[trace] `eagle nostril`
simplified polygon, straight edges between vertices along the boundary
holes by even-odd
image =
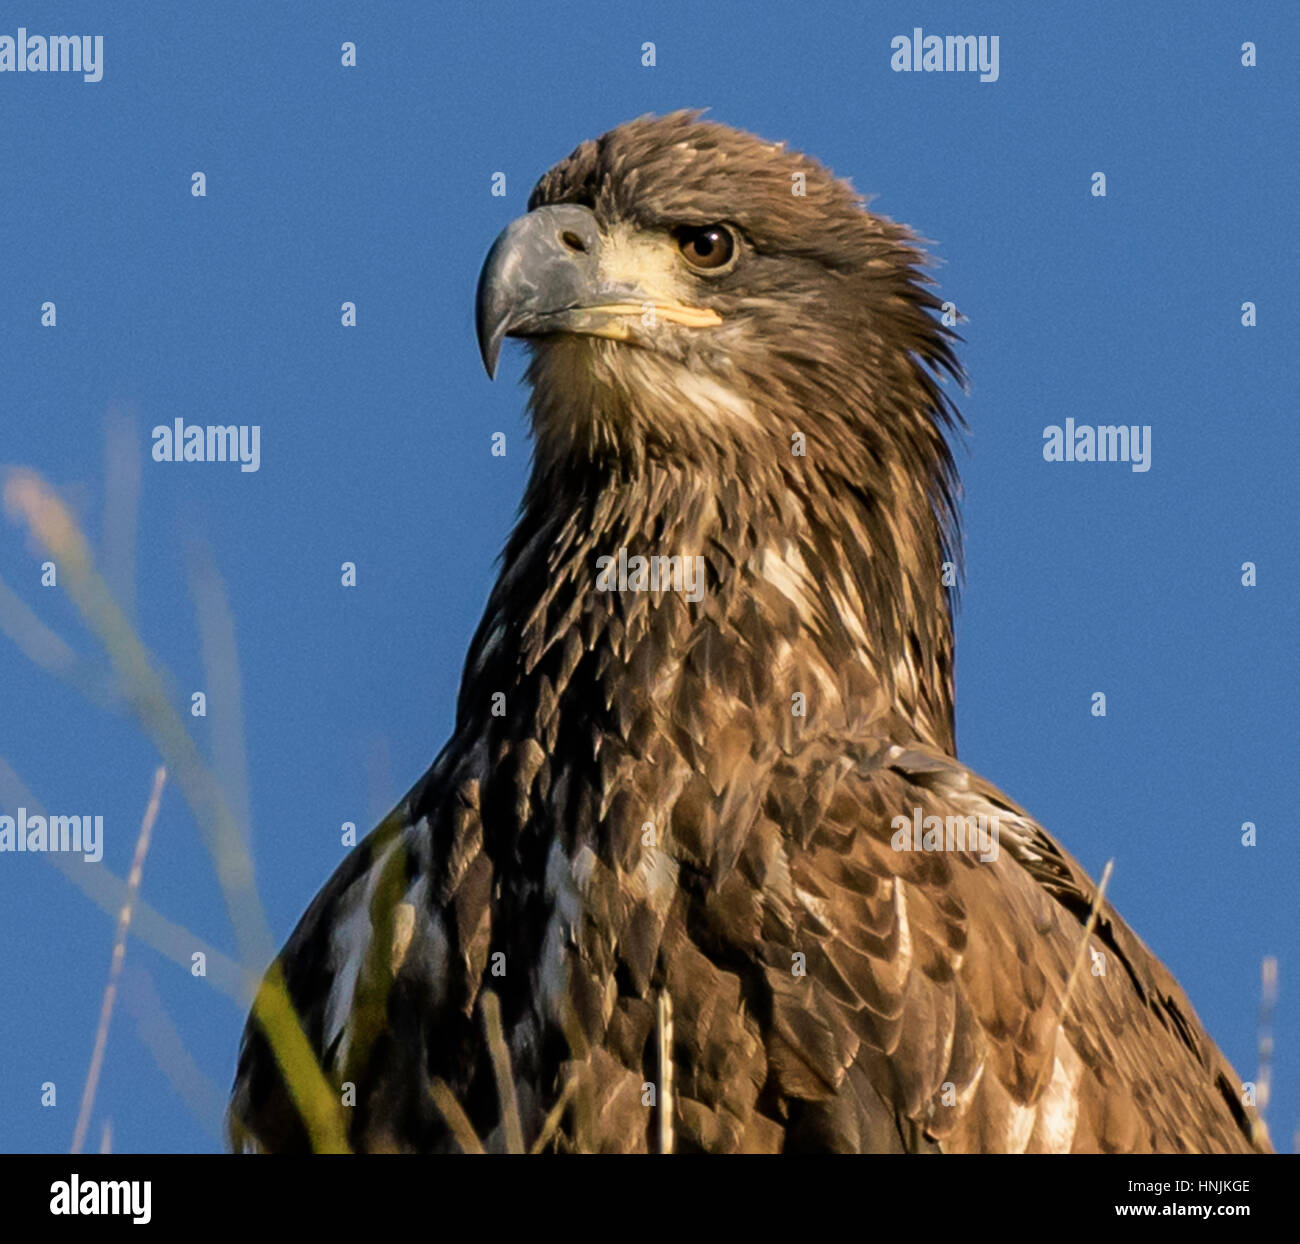
[[[560,234],[562,243],[571,250],[577,252],[584,252],[588,249],[585,244],[577,234],[571,231],[565,231]]]

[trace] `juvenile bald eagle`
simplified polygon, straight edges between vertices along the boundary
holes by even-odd
[[[1105,902],[1085,938],[1095,884],[1042,826],[954,757],[951,568],[960,554],[950,437],[959,420],[942,386],[961,375],[913,234],[866,209],[853,190],[810,158],[681,112],[633,122],[581,146],[540,180],[523,215],[493,245],[480,278],[477,330],[490,374],[505,336],[527,338],[535,457],[521,515],[467,660],[451,742],[393,813],[348,857],[308,909],[278,960],[328,1082],[354,1086],[345,1112],[350,1146],[360,1150],[454,1151],[443,1086],[488,1148],[537,1142],[559,1149],[725,1151],[1251,1151],[1269,1143],[1234,1074],[1169,973]],[[247,1025],[230,1109],[237,1148],[303,1150],[309,1136],[258,1023]],[[497,1004],[515,1091],[502,1091],[481,1020]]]

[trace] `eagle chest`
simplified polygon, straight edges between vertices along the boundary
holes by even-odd
[[[643,1104],[660,1091],[663,998],[673,1010],[670,1043],[679,1093],[712,1147],[735,1148],[766,1074],[751,984],[739,966],[760,939],[771,841],[759,845],[766,777],[751,758],[754,748],[725,730],[697,752],[683,732],[658,731],[639,747],[636,734],[608,728],[588,728],[585,748],[545,752],[535,739],[504,749],[481,785],[482,835],[494,867],[489,938],[469,970],[482,970],[481,986],[499,992],[520,1078],[526,1079],[544,1111],[576,1070],[599,1081],[599,1092],[619,1106],[610,1134],[622,1148],[629,1136],[642,1137],[655,1116]],[[501,980],[491,976],[494,962],[506,964]],[[719,755],[729,756],[725,773],[714,763]]]

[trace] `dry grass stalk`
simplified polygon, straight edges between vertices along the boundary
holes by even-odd
[[[148,653],[93,564],[89,545],[66,506],[43,478],[31,471],[8,471],[4,477],[3,498],[8,513],[26,524],[36,543],[58,562],[62,584],[84,621],[103,646],[114,673],[146,734],[151,738],[193,812],[216,873],[245,968],[270,961],[274,949],[255,887],[252,860],[223,792],[167,696],[164,680],[151,664]],[[317,1152],[347,1152],[348,1148],[341,1107],[312,1050],[287,991],[279,964],[275,962],[257,989],[251,1006],[285,1076],[286,1084]]]
[[[166,780],[166,767],[159,767],[155,774],[152,791],[143,819],[127,881],[127,889],[123,905],[119,912],[108,982],[103,997],[90,1065],[84,1086],[70,1153],[81,1153],[89,1123],[101,1070],[120,976],[125,954],[126,941],[135,901],[141,885],[143,863],[149,847],[153,828],[159,810],[162,791]]]
[[[441,1078],[435,1078],[429,1087],[434,1102],[463,1152],[467,1154],[483,1154],[485,1151],[471,1123],[451,1089]]]
[[[1062,1000],[1058,1022],[1065,1022],[1074,987],[1087,954],[1088,948],[1114,867],[1114,860],[1110,859],[1106,864],[1085,925],[1074,964],[1067,982]]]
[[[505,1040],[501,1021],[499,1001],[494,993],[484,991],[481,1003],[486,1036],[495,1074],[507,1152],[513,1154],[522,1154],[526,1152],[524,1143],[508,1046]]]
[[[672,1050],[673,1044],[673,1025],[671,997],[666,988],[659,992],[657,1010],[657,1054],[659,1075],[658,1128],[659,1152],[663,1154],[672,1154],[674,1147],[674,1098]]]
[[[1258,1069],[1256,1079],[1256,1107],[1261,1119],[1265,1117],[1271,1094],[1271,1076],[1274,1047],[1273,1034],[1273,1017],[1278,991],[1278,967],[1276,957],[1266,955],[1261,964],[1261,994],[1258,1029]]]
[[[566,1079],[559,1098],[549,1113],[537,1138],[530,1149],[530,1154],[536,1155],[542,1153],[557,1131],[569,1102],[578,1086],[578,1078],[576,1074],[571,1074]]]

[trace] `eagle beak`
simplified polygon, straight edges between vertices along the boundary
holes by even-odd
[[[651,297],[634,282],[621,281],[602,271],[602,233],[592,211],[572,203],[541,207],[512,222],[497,238],[486,258],[479,278],[476,301],[476,328],[481,355],[489,376],[494,379],[503,338],[568,333],[631,340],[635,323],[652,311],[655,320],[700,328],[723,322],[714,311]]]

